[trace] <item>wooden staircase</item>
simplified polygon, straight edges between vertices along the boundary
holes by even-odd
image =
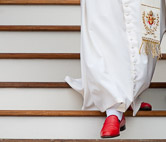
[[[71,117],[94,117],[92,118],[101,117],[105,118],[105,114],[98,111],[92,111],[70,110],[0,110],[0,117],[19,117],[38,117],[36,116],[44,117],[48,117],[52,116],[57,117],[66,117],[64,118]],[[0,25],[0,32],[80,32],[80,25]],[[50,59],[71,60],[69,59],[76,60],[80,59],[80,53],[0,53],[0,59],[7,60],[5,59],[10,59],[14,60],[17,59],[21,60],[26,59],[44,59],[42,60]],[[8,89],[15,88],[19,89],[24,88],[45,88],[68,89],[72,89],[67,83],[63,82],[12,82],[8,82],[0,81],[0,89]],[[9,5],[37,5],[71,5],[80,6],[80,0],[0,0],[0,6]],[[82,142],[85,141],[89,142],[102,141],[107,141],[109,140],[95,139],[72,139],[11,139],[7,138],[5,139],[0,137],[0,142],[56,142],[66,142],[64,141],[71,142],[78,141]],[[138,112],[137,116],[142,118],[147,117],[150,119],[153,117],[157,119],[162,118],[164,121],[166,117],[166,110],[154,110],[152,111],[142,111]],[[140,141],[145,142],[162,142],[166,140],[160,139],[155,139],[151,140],[147,139],[143,140],[139,139],[135,140],[130,140],[121,139],[119,140],[111,140],[114,142],[136,142]],[[151,89],[157,89],[166,88],[166,82],[152,82],[150,86]],[[132,118],[132,112],[128,111],[125,115]],[[162,53],[162,60],[166,60],[166,54]],[[157,132],[159,130],[156,130],[156,134]],[[166,134],[165,137],[166,139]]]

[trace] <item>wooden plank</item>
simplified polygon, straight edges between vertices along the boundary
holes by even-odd
[[[0,53],[0,59],[80,59],[80,53]],[[160,59],[162,60],[165,60],[166,58],[166,54],[161,54],[164,56]]]
[[[105,111],[104,113],[99,111],[84,111],[80,110],[76,111],[54,110],[0,110],[0,116],[48,116],[65,117],[101,117],[106,116]],[[136,116],[137,117],[166,117],[166,111],[139,111]],[[134,116],[133,115],[132,111],[127,111],[125,114],[125,116],[130,117]]]
[[[150,88],[166,88],[166,82],[153,82],[150,84]]]
[[[166,142],[166,139],[148,139],[150,140],[146,139],[143,140],[139,139],[0,139],[0,142]]]
[[[164,53],[163,52],[161,59],[162,60],[166,60],[166,54]]]
[[[0,82],[0,88],[70,88],[70,86],[65,82]]]
[[[0,53],[0,59],[80,59],[80,54],[78,53]]]
[[[0,82],[0,88],[71,88],[71,86],[66,82]],[[166,82],[158,83],[160,82],[152,82],[150,86],[150,88],[166,88]]]
[[[0,0],[0,5],[80,5],[80,0]]]
[[[56,25],[0,25],[0,31],[80,31],[80,26],[74,25],[75,26],[71,26],[65,25],[66,26]]]

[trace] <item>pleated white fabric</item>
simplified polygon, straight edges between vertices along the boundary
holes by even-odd
[[[152,55],[139,54],[139,49],[141,45],[142,41],[141,34],[141,27],[140,0],[81,0],[81,42],[80,46],[81,64],[81,78],[75,79],[68,75],[65,77],[65,81],[76,91],[82,95],[84,99],[83,103],[82,110],[99,110],[102,112],[106,111],[108,108],[113,107],[118,111],[125,112],[131,104],[133,108],[133,116],[137,113],[141,103],[142,102],[139,97],[149,86],[153,75],[157,59],[157,57],[153,58]],[[161,30],[161,34],[163,34],[165,30],[165,6],[161,6],[163,11],[161,17],[162,17],[161,22],[162,23]],[[161,4],[164,5],[166,1],[161,0]]]

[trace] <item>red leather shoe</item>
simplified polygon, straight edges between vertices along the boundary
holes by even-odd
[[[122,131],[126,129],[125,124],[126,122],[124,114],[123,115],[122,119],[120,122],[117,116],[115,115],[111,115],[106,118],[102,128],[100,134],[102,138],[110,138],[115,137],[120,135],[120,131]]]
[[[144,111],[151,111],[152,110],[152,106],[148,103],[142,102],[141,106],[139,110]],[[127,109],[130,111],[132,111],[133,110],[131,106]]]

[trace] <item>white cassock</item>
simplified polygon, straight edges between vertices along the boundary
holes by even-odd
[[[139,97],[149,86],[153,75],[157,59],[157,55],[153,58],[152,54],[139,54],[139,50],[143,41],[142,40],[142,20],[141,7],[140,0],[81,0],[81,46],[80,51],[81,59],[81,78],[75,79],[67,75],[65,78],[65,80],[71,87],[82,95],[84,99],[83,103],[82,110],[98,110],[102,112],[111,107],[121,112],[125,112],[131,104],[133,111],[133,116],[138,112],[141,102],[142,102]],[[165,30],[165,0],[160,0],[161,9],[160,18],[160,41],[162,38],[162,36]],[[154,16],[156,16],[154,12]],[[147,18],[147,14],[145,18]]]

